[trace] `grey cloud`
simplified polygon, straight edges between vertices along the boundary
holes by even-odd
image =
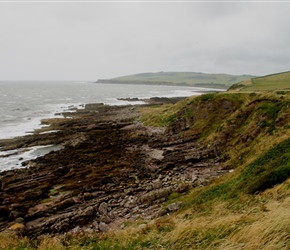
[[[188,71],[221,72],[236,74],[266,74],[289,69],[290,64],[287,60],[290,55],[289,45],[290,39],[290,18],[288,14],[289,3],[154,3],[79,3],[0,3],[0,30],[1,34],[0,45],[0,79],[11,79],[92,80],[142,72],[155,71]]]

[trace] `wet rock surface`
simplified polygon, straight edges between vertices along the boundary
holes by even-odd
[[[26,168],[8,171],[0,173],[0,230],[18,230],[24,235],[36,235],[47,233],[51,234],[68,232],[75,233],[80,231],[99,232],[105,232],[113,228],[118,228],[123,221],[141,219],[151,219],[161,215],[161,205],[173,192],[184,193],[193,187],[199,185],[204,185],[209,179],[217,177],[227,172],[222,167],[222,161],[220,157],[220,149],[216,146],[202,145],[197,142],[198,137],[182,138],[174,135],[173,131],[167,132],[163,129],[147,127],[137,121],[139,115],[136,106],[108,106],[100,104],[90,104],[84,109],[67,115],[74,118],[51,119],[46,121],[50,126],[48,130],[58,131],[53,133],[37,133],[28,136],[15,138],[10,140],[0,140],[1,150],[18,148],[37,145],[60,144],[64,147],[58,151],[53,151],[46,155],[23,163]],[[177,211],[183,204],[175,203],[167,207],[167,212]]]

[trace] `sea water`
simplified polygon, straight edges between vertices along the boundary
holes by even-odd
[[[46,118],[50,118],[64,111],[74,110],[76,108],[83,108],[86,103],[102,103],[110,105],[116,105],[139,104],[143,103],[142,101],[132,102],[117,100],[123,98],[134,98],[145,99],[153,97],[185,97],[199,94],[203,91],[208,91],[208,89],[175,86],[145,85],[115,84],[102,84],[90,82],[68,82],[26,81],[0,81],[0,139],[5,139],[32,133],[34,129],[41,127],[41,119]],[[37,147],[22,149],[15,152],[0,151],[0,171],[21,167],[21,162],[28,159],[35,158],[48,152],[60,148],[56,145],[48,145],[50,146]]]

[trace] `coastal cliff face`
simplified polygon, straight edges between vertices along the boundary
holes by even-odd
[[[24,163],[27,168],[0,173],[0,230],[15,230],[24,235],[29,235],[88,232],[105,232],[111,229],[122,228],[123,222],[140,219],[147,220],[178,210],[183,203],[170,202],[171,197],[184,194],[194,187],[207,184],[211,180],[229,172],[244,160],[253,146],[253,142],[261,136],[271,136],[271,133],[287,126],[290,120],[286,103],[279,104],[275,99],[246,95],[219,95],[209,94],[202,97],[187,99],[183,108],[179,110],[174,121],[166,129],[146,126],[138,121],[140,114],[136,106],[113,107],[99,104],[87,105],[85,109],[69,114],[73,119],[68,118],[46,121],[51,124],[50,129],[58,132],[45,134],[41,133],[20,138],[0,141],[1,149],[10,149],[38,145],[59,144],[63,145],[63,149]],[[269,107],[278,108],[275,112],[269,111]]]

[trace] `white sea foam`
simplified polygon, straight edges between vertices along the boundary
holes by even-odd
[[[0,138],[1,139],[6,139],[33,133],[35,129],[38,129],[42,127],[45,127],[46,125],[41,124],[41,120],[44,119],[56,117],[62,117],[59,115],[55,115],[57,114],[55,113],[60,114],[65,111],[68,112],[68,108],[67,106],[66,108],[64,104],[61,104],[57,105],[44,106],[44,110],[43,114],[39,114],[39,116],[31,118],[31,117],[26,118],[14,117],[14,120],[1,125]],[[74,106],[78,108],[79,105]]]
[[[22,163],[23,162],[29,160],[34,159],[40,156],[42,156],[54,150],[54,151],[58,150],[62,148],[62,146],[56,145],[47,145],[45,146],[38,146],[13,150],[5,151],[0,152],[0,172],[3,171],[20,168],[23,168]]]

